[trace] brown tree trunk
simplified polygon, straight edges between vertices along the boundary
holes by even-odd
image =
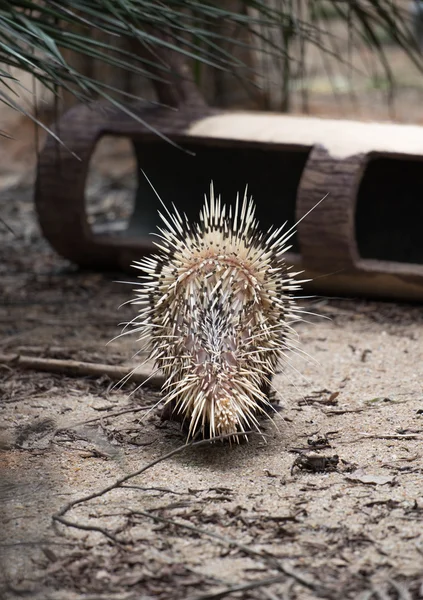
[[[157,98],[160,102],[171,107],[190,106],[206,106],[205,100],[194,82],[191,71],[180,53],[158,46],[151,49],[145,45],[136,40],[131,39],[129,42],[129,50],[135,54],[138,52],[140,56],[147,58],[153,62],[159,62],[163,65],[164,69],[151,67],[150,71],[152,75],[157,77],[157,79],[152,79],[152,84],[156,92]],[[151,30],[153,34],[168,42],[173,42],[168,34]]]
[[[100,31],[92,30],[92,36],[115,47],[145,58],[152,62],[159,62],[163,65],[164,69],[149,67],[150,73],[158,79],[149,79],[138,74],[65,49],[62,50],[63,57],[73,69],[82,74],[110,85],[126,93],[137,95],[144,99],[151,100],[156,99],[160,102],[171,107],[186,106],[198,106],[205,105],[205,101],[194,82],[189,67],[179,53],[157,46],[149,48],[134,38],[123,39],[114,37]],[[65,111],[78,102],[77,98],[71,91],[62,90],[62,102]],[[150,32],[157,36],[172,41],[165,33],[154,31]],[[122,99],[117,92],[106,90],[107,94]]]

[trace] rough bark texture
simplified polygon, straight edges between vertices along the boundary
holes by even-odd
[[[357,192],[361,177],[367,158],[363,153],[342,159],[332,157],[324,147],[316,145],[311,152],[299,186],[296,216],[298,220],[311,210],[298,229],[299,241],[304,262],[308,268],[329,269],[353,268],[358,258],[358,253],[354,233],[354,216]],[[320,205],[316,205],[324,198]]]

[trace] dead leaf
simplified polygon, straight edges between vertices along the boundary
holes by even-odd
[[[366,484],[377,485],[381,485],[392,484],[395,480],[395,476],[387,476],[383,475],[360,473],[356,472],[352,475],[348,475],[344,478],[353,482]]]

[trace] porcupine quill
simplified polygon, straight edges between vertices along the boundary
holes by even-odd
[[[172,214],[159,198],[166,211],[165,215],[158,212],[165,226],[159,228],[158,252],[134,263],[134,267],[144,272],[132,303],[140,306],[138,316],[129,324],[134,326],[156,366],[164,373],[163,402],[177,418],[188,425],[188,439],[200,432],[204,437],[229,436],[238,441],[240,435],[252,430],[260,431],[258,416],[271,408],[269,397],[272,376],[287,352],[296,347],[296,333],[291,324],[301,320],[301,308],[296,304],[294,294],[303,284],[285,263],[284,254],[291,247],[286,244],[294,234],[294,229],[271,228],[265,233],[259,230],[252,198],[247,198],[247,188],[242,201],[237,196],[234,209],[222,204],[220,196],[216,197],[211,183],[210,197],[205,199],[198,223],[190,224],[185,214],[181,216],[175,207]]]

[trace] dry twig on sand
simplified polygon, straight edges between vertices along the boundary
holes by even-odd
[[[83,377],[87,376],[96,377],[108,376],[112,381],[119,381],[128,378],[128,381],[139,383],[143,383],[148,380],[149,385],[153,387],[160,388],[163,383],[163,377],[157,374],[136,369],[128,377],[130,369],[126,366],[121,366],[109,365],[98,363],[89,363],[72,360],[63,360],[33,357],[16,354],[0,354],[0,365],[13,366],[25,369],[57,373],[70,376]]]

